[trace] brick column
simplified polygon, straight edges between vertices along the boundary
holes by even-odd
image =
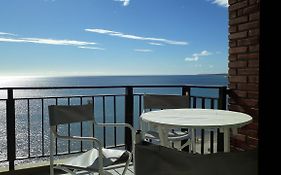
[[[243,112],[252,116],[255,121],[251,124],[246,126],[238,130],[238,134],[232,136],[231,145],[232,150],[248,150],[257,147],[258,141],[258,120],[259,110],[258,106],[259,86],[259,40],[260,32],[259,28],[260,22],[260,0],[229,0],[229,71],[228,69],[230,94],[229,97],[229,110]]]

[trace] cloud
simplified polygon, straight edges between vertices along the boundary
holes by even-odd
[[[113,0],[116,1],[124,3],[123,4],[123,6],[128,6],[130,1],[131,0]]]
[[[16,34],[8,33],[4,32],[0,32],[0,35],[5,35],[16,36]]]
[[[228,5],[229,7],[228,0],[211,0],[214,5],[215,4],[223,7],[228,7]],[[209,1],[210,1],[210,0],[209,0]]]
[[[98,50],[105,50],[105,48],[94,47],[84,46],[80,46],[77,48],[85,49]]]
[[[97,43],[93,42],[80,41],[74,40],[60,40],[56,39],[42,38],[14,38],[0,37],[0,42],[6,42],[23,43],[29,43],[40,44],[57,45],[75,46],[83,46],[94,45]]]
[[[187,57],[186,56],[185,61],[198,61],[200,57],[202,57],[212,55],[212,53],[205,50],[201,51],[200,53],[196,53],[192,54],[192,57]]]
[[[152,50],[148,49],[134,49],[134,51],[139,52],[152,52]]]
[[[119,32],[109,30],[101,29],[85,29],[85,31],[96,33],[109,35],[110,36],[114,36],[128,39],[139,40],[155,42],[160,42],[161,44],[166,43],[164,44],[177,45],[187,45],[188,43],[189,42],[182,41],[178,41],[170,40],[162,38],[146,37],[138,36],[134,35],[126,34]]]
[[[159,46],[163,46],[165,44],[159,43],[150,42],[147,44]]]

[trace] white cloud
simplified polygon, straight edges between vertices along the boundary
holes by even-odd
[[[98,50],[105,50],[105,48],[94,47],[84,46],[80,46],[77,48],[85,49]]]
[[[123,4],[123,6],[128,6],[130,1],[131,0],[113,0],[116,1],[124,3]]]
[[[30,43],[41,44],[58,45],[78,46],[94,45],[97,43],[91,42],[82,41],[70,40],[61,40],[45,38],[8,38],[0,37],[0,42],[7,42],[24,43]]]
[[[27,42],[41,44],[59,45],[69,45],[76,46],[93,45],[97,43],[91,42],[80,41],[72,40],[58,40],[54,39],[38,38],[21,38]]]
[[[212,3],[223,7],[228,7],[229,6],[228,1],[229,0],[212,0]]]
[[[188,43],[189,42],[182,41],[178,41],[170,40],[162,38],[145,37],[139,36],[134,35],[126,34],[119,32],[109,30],[101,29],[85,29],[85,31],[96,33],[109,35],[111,36],[115,36],[123,38],[131,39],[136,40],[150,41],[155,42],[159,42],[167,44],[176,45],[187,45]]]
[[[0,32],[0,35],[5,35],[16,36],[16,34],[8,33],[4,32]]]
[[[200,53],[196,53],[192,54],[192,57],[187,57],[186,56],[185,61],[198,61],[200,57],[202,57],[212,55],[212,53],[205,50],[201,51]]]
[[[163,46],[165,44],[159,43],[150,42],[147,44],[159,46]]]
[[[134,49],[134,51],[139,52],[152,52],[152,50],[148,49]]]

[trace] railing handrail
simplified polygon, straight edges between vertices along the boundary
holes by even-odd
[[[31,90],[38,89],[36,90],[59,89],[92,89],[96,88],[100,89],[105,88],[124,88],[128,87],[137,88],[152,88],[171,87],[184,87],[184,86],[192,88],[215,88],[215,89],[219,88],[226,87],[225,85],[204,85],[186,84],[173,84],[175,85],[167,84],[155,85],[151,84],[153,85],[124,85],[106,86],[54,86],[36,87],[0,87],[0,90],[14,89],[15,90]]]

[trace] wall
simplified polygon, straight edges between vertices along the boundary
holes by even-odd
[[[253,116],[254,122],[238,130],[238,133],[233,135],[231,139],[231,150],[248,150],[257,147],[258,141],[258,120],[259,110],[258,106],[259,98],[259,70],[260,22],[260,0],[229,0],[229,68],[228,72],[229,76],[229,94],[229,110],[243,112]]]

